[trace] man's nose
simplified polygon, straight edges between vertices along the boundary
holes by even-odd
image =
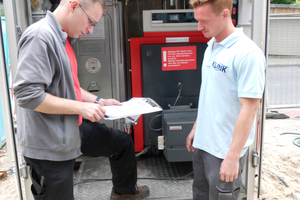
[[[202,31],[203,29],[203,25],[202,27],[200,20],[198,23],[198,31]]]
[[[93,33],[93,28],[95,27],[91,26],[88,26],[87,31],[90,35],[91,34]]]

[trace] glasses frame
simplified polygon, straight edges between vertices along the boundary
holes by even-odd
[[[86,12],[81,5],[80,3],[79,6],[86,15],[88,18],[90,22],[90,25],[94,27],[96,26],[96,23],[92,21],[88,14]]]

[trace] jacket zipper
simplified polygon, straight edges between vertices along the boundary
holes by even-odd
[[[62,126],[63,138],[63,144],[67,143],[66,142],[66,138],[65,127],[64,119],[64,115],[61,115],[61,122]]]

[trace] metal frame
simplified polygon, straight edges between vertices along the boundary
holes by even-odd
[[[262,118],[257,120],[256,128],[256,134],[260,134],[257,131],[261,130],[261,139],[260,141],[256,139],[253,143],[249,148],[248,160],[247,165],[247,184],[246,186],[247,200],[254,199],[255,179],[256,171],[256,167],[253,166],[253,151],[255,151],[256,147],[255,143],[259,142],[261,148],[263,140],[262,137],[263,136],[263,132],[261,127],[257,127],[258,126],[264,124],[260,121],[262,120],[264,121],[265,116],[264,107],[264,103],[260,106],[262,107],[262,111],[259,110],[257,114],[257,118],[261,113],[262,117]],[[262,46],[262,42],[264,38],[262,36],[262,30],[263,8],[263,1],[255,0],[253,0],[252,3],[251,25],[251,38],[263,51]],[[263,101],[261,102],[264,102],[264,98],[263,96]],[[262,163],[259,163],[259,167],[260,165]],[[262,155],[261,153],[260,158]]]
[[[258,183],[257,198],[261,197],[260,196],[261,183],[262,169],[262,160],[263,152],[264,136],[266,113],[266,102],[267,96],[266,91],[267,85],[265,85],[265,91],[263,95],[262,103],[263,107],[262,111],[262,115],[261,132],[261,136],[260,155],[258,177]],[[263,40],[265,41],[265,45],[264,51],[266,59],[267,64],[268,63],[268,44],[269,26],[269,20],[270,12],[269,14],[270,8],[270,0],[264,0],[266,5],[265,11],[266,17],[265,32],[266,30]],[[267,65],[265,75],[266,75],[268,69],[268,65]]]
[[[6,142],[8,150],[8,156],[12,163],[12,167],[15,177],[18,196],[18,199],[22,200],[23,196],[21,182],[20,165],[18,159],[14,123],[12,118],[13,114],[12,114],[10,98],[9,94],[8,89],[9,88],[5,70],[6,70],[5,65],[3,48],[2,39],[2,34],[1,36],[0,68],[1,72],[0,76],[1,83],[0,88],[1,96],[4,97],[2,102],[2,106],[4,114],[4,120],[6,136]],[[21,27],[25,29],[27,27],[26,20],[26,13],[22,10],[24,6],[24,0],[12,0],[10,1],[6,1],[3,3],[4,7],[6,22],[10,26],[6,26],[8,44],[9,46],[9,53],[11,69],[11,78],[14,78],[16,73],[17,67],[17,45],[19,38],[21,34],[20,28],[18,25],[18,21],[21,21],[22,25]],[[18,10],[18,15],[16,14]],[[2,63],[4,64],[2,68]]]
[[[2,101],[2,105],[4,120],[4,124],[6,139],[8,155],[9,159],[11,162],[11,167],[15,176],[16,183],[18,196],[19,199],[23,199],[20,175],[19,164],[17,155],[16,140],[15,141],[14,125],[12,117],[12,113],[11,106],[9,88],[7,74],[5,58],[4,50],[3,45],[2,28],[0,27],[1,31],[0,50],[0,80],[1,84],[0,85],[0,92]]]
[[[0,81],[1,79],[0,93],[3,98],[2,105],[4,113],[5,126],[9,158],[12,162],[15,176],[16,178],[18,195],[19,199],[23,199],[22,192],[19,169],[19,165],[17,155],[14,130],[8,90],[8,85],[5,69],[5,64],[2,40],[1,39],[0,46],[2,47],[0,51]],[[258,46],[262,47],[262,40],[265,40],[265,54],[267,58],[268,47],[267,40],[269,20],[269,14],[270,4],[269,0],[265,0],[262,2],[258,0],[252,0],[252,15],[253,17],[251,25],[251,36],[253,40]],[[10,59],[12,68],[12,77],[14,77],[16,73],[17,63],[17,44],[19,37],[17,28],[16,0],[11,1],[5,1],[4,5],[6,21],[11,26],[7,26],[7,32],[8,38]],[[259,198],[261,179],[263,144],[263,138],[265,115],[265,102],[266,94],[264,93],[262,104],[261,140],[260,151],[259,175],[258,186],[258,198]],[[139,46],[141,44],[151,44],[153,39],[157,43],[165,43],[165,38],[169,35],[165,35],[160,38],[145,38],[143,39],[139,38],[131,39],[131,45]],[[253,181],[247,183],[247,200],[254,199],[254,190],[255,178],[253,178]],[[247,177],[255,177],[255,170],[252,166],[252,151],[250,150],[249,153],[249,159],[247,167],[248,172]],[[139,55],[141,54],[136,50],[130,53],[135,56],[133,65],[139,63],[140,60]],[[264,36],[261,35],[263,27],[262,22],[264,12],[266,12],[266,32]],[[138,86],[132,90],[140,94],[138,84],[134,84],[134,82],[139,82],[135,78],[132,85]],[[140,77],[140,70],[136,71],[132,70],[132,76]],[[267,5],[266,11],[263,10],[262,3],[264,6],[265,2]],[[136,149],[137,151],[141,151],[143,147],[138,144],[140,149]],[[143,124],[142,119],[139,124]],[[24,20],[22,24],[27,23]],[[115,77],[119,77],[117,73]],[[20,13],[24,15],[26,13]],[[117,16],[117,13],[113,14]],[[26,25],[23,28],[25,29]],[[252,145],[251,149],[253,149]]]

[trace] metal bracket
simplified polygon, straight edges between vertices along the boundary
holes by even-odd
[[[165,143],[164,136],[158,136],[158,150],[164,150],[165,148]]]
[[[16,25],[17,29],[17,31],[19,38],[21,37],[22,33],[21,27],[18,25]]]
[[[28,178],[27,169],[27,165],[24,163],[23,162],[20,166],[20,172],[21,178],[22,176],[25,180],[26,179]]]
[[[118,2],[114,3],[113,2],[113,6],[115,6],[117,8],[119,4],[118,3]]]

